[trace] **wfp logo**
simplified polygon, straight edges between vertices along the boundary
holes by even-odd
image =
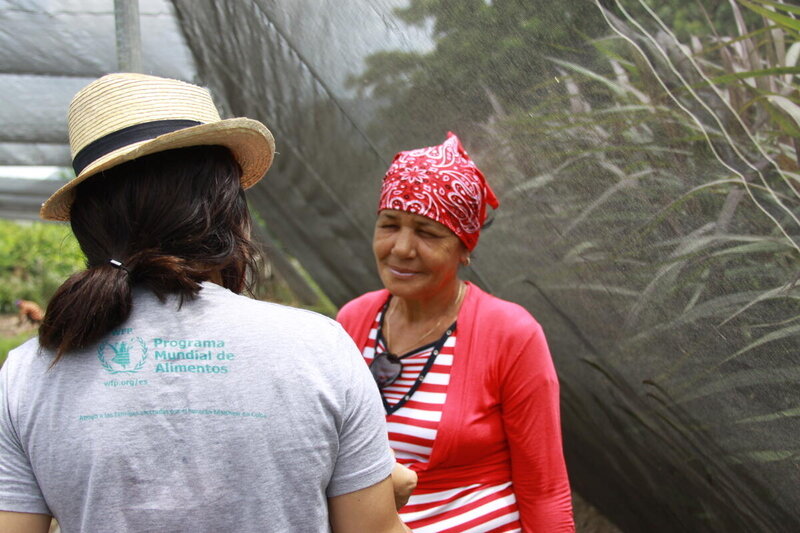
[[[98,358],[104,369],[108,372],[113,374],[126,373],[135,373],[140,371],[148,358],[146,342],[140,337],[127,341],[123,341],[115,343],[105,342],[100,344],[98,348]]]

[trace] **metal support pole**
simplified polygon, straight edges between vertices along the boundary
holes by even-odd
[[[142,72],[141,37],[140,32],[138,0],[114,0],[118,70],[122,72]]]

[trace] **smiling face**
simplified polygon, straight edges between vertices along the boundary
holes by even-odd
[[[395,296],[415,300],[422,300],[433,297],[456,281],[459,264],[465,260],[468,254],[467,249],[453,232],[443,225],[426,217],[401,211],[385,209],[379,213],[373,237],[373,249],[380,277],[385,287]]]

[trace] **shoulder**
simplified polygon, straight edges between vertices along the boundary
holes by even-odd
[[[190,336],[224,340],[226,344],[235,344],[244,352],[260,353],[270,347],[273,353],[281,347],[294,353],[307,353],[311,356],[319,356],[321,352],[334,346],[339,346],[347,336],[339,325],[331,318],[312,311],[261,300],[234,293],[220,286],[204,283],[197,297],[178,308],[172,305],[161,305],[153,294],[141,293],[141,300],[137,300],[128,325],[144,336],[174,336],[174,331],[191,332]]]
[[[241,320],[250,317],[261,319],[266,318],[305,322],[310,321],[330,321],[331,319],[313,311],[258,299],[235,293],[222,287],[209,283],[202,283],[203,288],[200,292],[196,303],[206,308],[205,313],[214,316],[218,307],[225,310],[224,315],[232,315]]]
[[[484,291],[473,284],[470,284],[470,297],[466,303],[474,315],[475,325],[485,330],[516,335],[528,333],[541,333],[542,329],[540,325],[527,309],[518,304],[499,298]]]
[[[7,357],[0,370],[6,377],[7,383],[0,385],[0,389],[4,388],[13,384],[20,385],[32,375],[39,374],[45,374],[52,359],[52,355],[47,353],[40,348],[37,337],[33,337],[19,346],[9,351]]]
[[[345,381],[355,365],[363,365],[363,361],[353,341],[340,324],[331,318],[313,311],[255,299],[218,288],[212,288],[197,302],[207,307],[201,310],[206,317],[202,324],[210,331],[216,331],[218,336],[231,338],[243,353],[259,354],[259,364],[288,364],[296,371],[312,381],[318,378],[327,383]]]
[[[307,337],[312,330],[316,340],[324,341],[326,333],[335,336],[339,335],[341,328],[337,322],[329,317],[313,311],[267,301],[259,300],[242,295],[238,295],[226,290],[221,291],[217,289],[210,296],[208,303],[221,311],[216,313],[221,321],[232,320],[238,322],[242,327],[264,332],[267,327],[271,332],[293,335],[300,332]]]
[[[20,358],[24,358],[36,356],[39,352],[38,336],[34,336],[29,339],[18,346],[9,351],[8,360],[14,360]]]
[[[510,376],[523,377],[528,383],[537,376],[546,377],[553,375],[552,362],[544,333],[542,327],[524,307],[489,294],[471,284],[471,293],[467,301],[468,307],[464,322],[465,330],[470,341],[470,347],[483,355],[478,359],[497,371],[504,381]],[[523,367],[525,372],[518,373]],[[461,315],[458,326],[461,327]]]

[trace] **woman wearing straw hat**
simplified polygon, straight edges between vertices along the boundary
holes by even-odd
[[[573,531],[570,489],[562,453],[559,411],[559,386],[542,328],[524,308],[490,295],[458,277],[459,266],[468,264],[486,216],[486,206],[499,207],[493,191],[452,132],[443,144],[397,154],[384,178],[373,239],[373,249],[384,290],[368,293],[343,306],[337,318],[356,341],[371,369],[382,395],[389,428],[389,439],[399,462],[418,472],[418,484],[400,516],[414,532],[504,531],[547,532]]]
[[[87,259],[87,269],[70,276],[51,299],[38,336],[10,353],[0,373],[0,531],[46,531],[53,515],[65,531],[272,531],[403,532],[395,511],[390,476],[394,463],[385,434],[385,424],[372,379],[351,340],[338,324],[317,314],[241,297],[253,265],[254,251],[249,238],[250,220],[243,189],[254,185],[270,167],[274,151],[273,137],[261,123],[244,118],[221,120],[207,90],[183,82],[135,74],[110,74],[86,86],[71,102],[68,121],[76,178],[57,191],[42,207],[43,219],[69,220]]]

